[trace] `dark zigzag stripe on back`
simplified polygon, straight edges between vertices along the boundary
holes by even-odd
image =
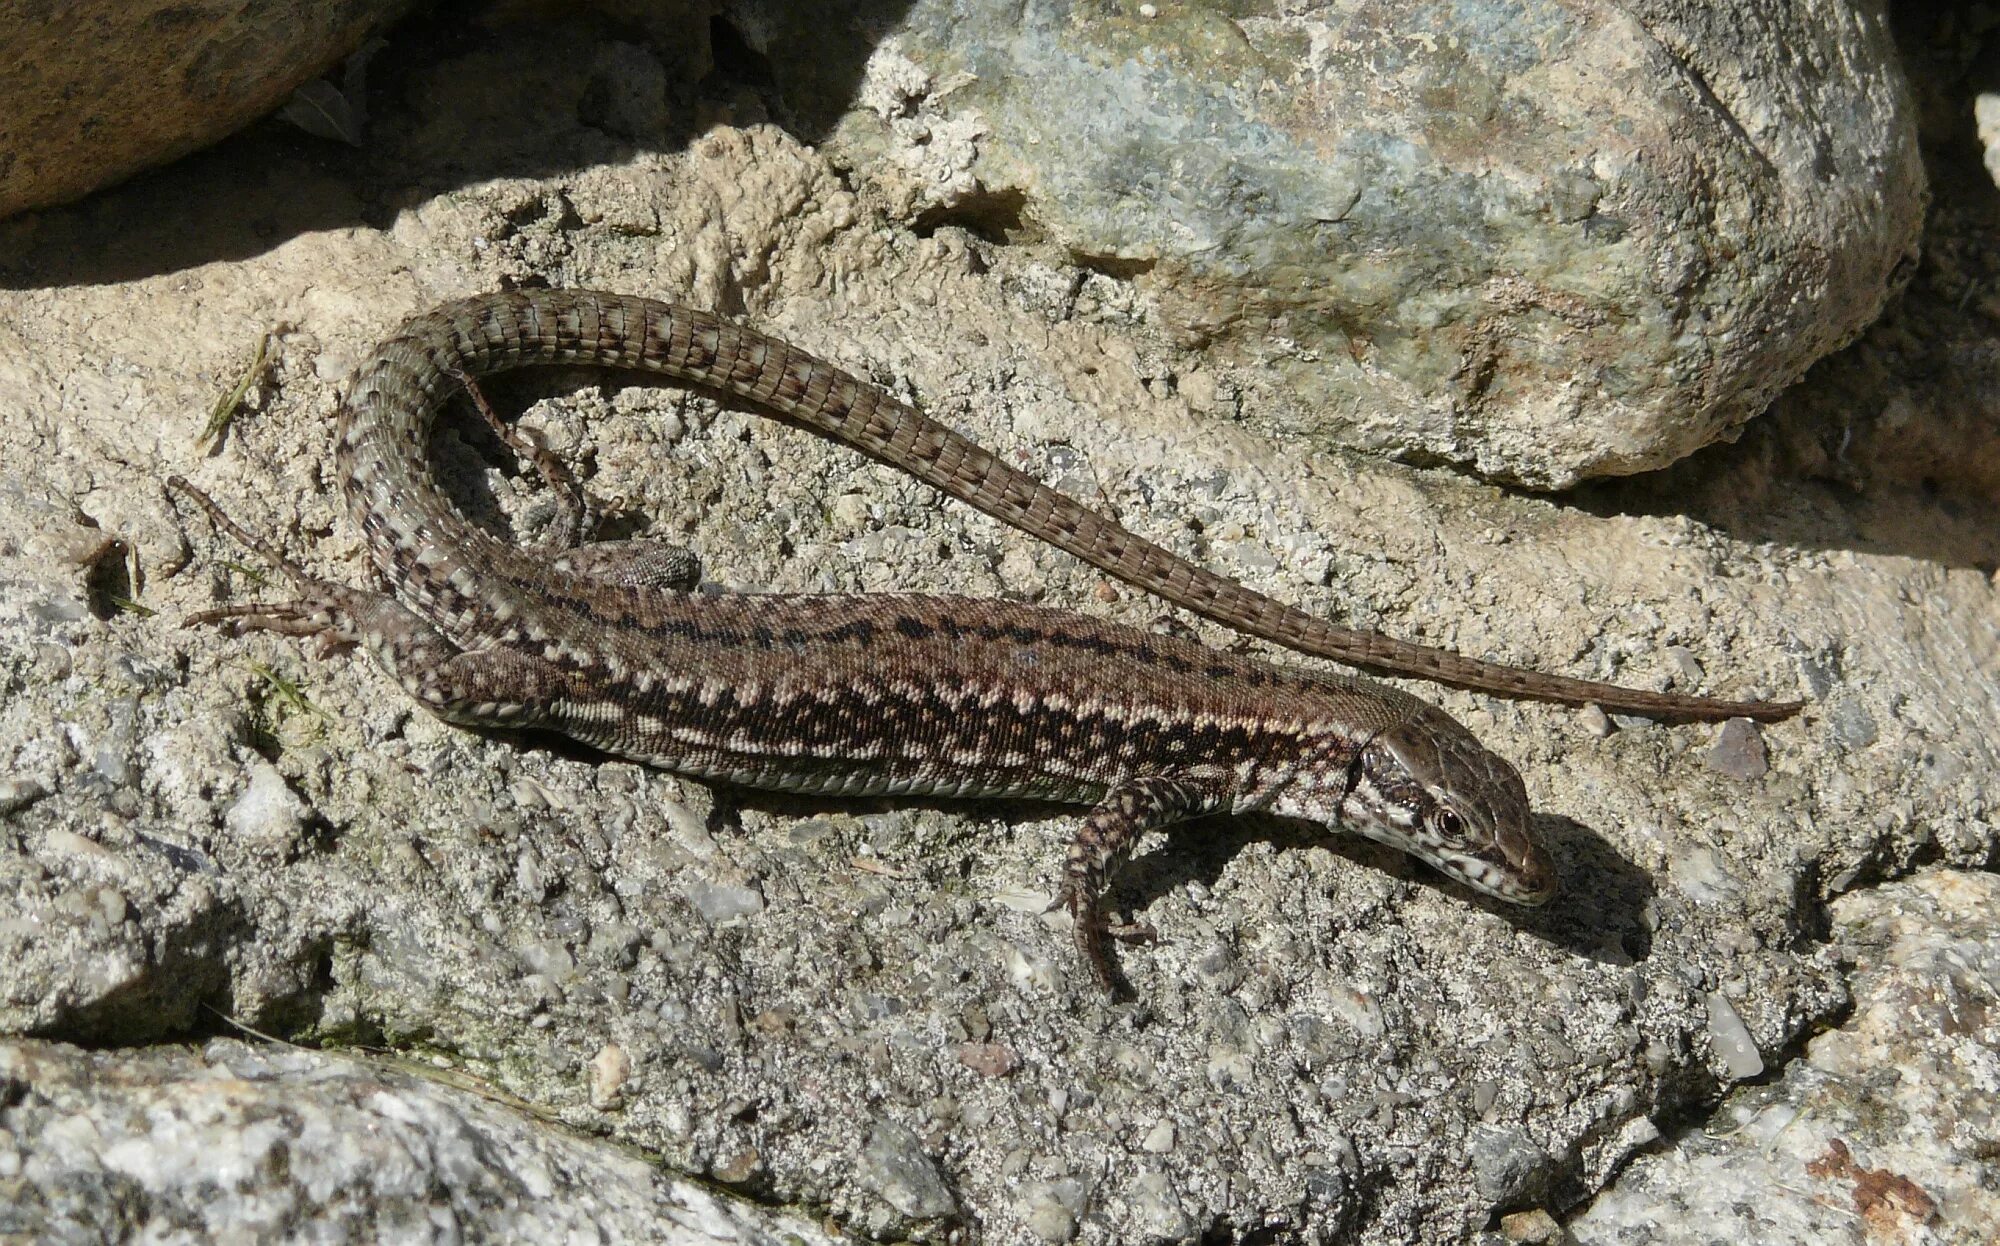
[[[1147,643],[1128,643],[1110,629],[1121,626],[1103,622],[1101,630],[1082,631],[1032,627],[1019,623],[970,623],[942,616],[933,621],[909,614],[880,622],[856,618],[825,629],[722,626],[693,617],[663,619],[642,617],[624,600],[614,602],[607,596],[588,598],[561,590],[546,572],[534,579],[501,571],[498,577],[516,589],[550,605],[602,623],[608,621],[635,634],[694,643],[766,648],[874,643],[885,629],[913,642],[942,638],[950,642],[1010,643],[1031,647],[1044,645],[1107,657],[1122,658],[1179,675],[1201,674],[1214,679],[1237,679],[1254,688],[1278,682],[1275,672],[1255,662],[1208,661],[1200,664]],[[591,593],[616,588],[577,577]],[[801,594],[772,594],[773,600],[798,601]]]
[[[1114,717],[1117,706],[1052,706],[1038,698],[1025,706],[1004,695],[987,706],[976,688],[922,691],[914,698],[875,680],[808,692],[770,692],[745,700],[734,687],[676,689],[642,693],[622,682],[604,681],[574,703],[582,718],[590,706],[605,704],[634,708],[704,737],[692,747],[753,756],[832,756],[853,748],[859,724],[895,758],[951,765],[954,754],[977,752],[991,759],[1017,753],[1028,770],[1064,759],[1074,774],[1106,782],[1118,773],[1166,765],[1180,771],[1199,765],[1228,770],[1250,759],[1269,769],[1286,766],[1322,751],[1325,741],[1246,718],[1196,721],[1154,709],[1127,717]]]

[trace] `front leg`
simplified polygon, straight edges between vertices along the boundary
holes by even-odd
[[[294,636],[317,636],[332,644],[363,646],[398,684],[427,710],[445,720],[467,726],[516,728],[537,725],[558,699],[574,691],[570,675],[536,656],[505,648],[463,650],[422,617],[391,596],[322,580],[309,574],[270,545],[239,526],[205,493],[176,475],[167,484],[202,507],[216,525],[275,566],[291,582],[295,596],[284,602],[235,603],[189,616],[188,625],[220,623],[238,630],[266,630]]]
[[[1189,779],[1149,775],[1115,785],[1087,817],[1071,843],[1062,884],[1050,909],[1067,908],[1072,914],[1076,947],[1098,985],[1115,995],[1120,990],[1104,950],[1105,923],[1101,913],[1102,894],[1110,877],[1128,861],[1141,836],[1147,831],[1220,810],[1227,804],[1223,795]]]

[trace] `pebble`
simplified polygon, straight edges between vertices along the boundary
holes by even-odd
[[[856,1175],[860,1182],[880,1195],[897,1212],[912,1219],[926,1220],[952,1215],[956,1210],[956,1201],[918,1138],[908,1128],[883,1120],[870,1129],[862,1148]]]
[[[762,1167],[762,1155],[756,1148],[746,1146],[718,1160],[711,1168],[711,1175],[718,1181],[731,1185],[741,1185],[751,1180]]]
[[[1024,1189],[1023,1217],[1030,1231],[1043,1242],[1064,1243],[1074,1240],[1078,1230],[1077,1216],[1065,1197],[1075,1191],[1065,1188],[1069,1183],[1034,1182]]]
[[[721,925],[736,919],[755,915],[764,911],[765,903],[762,893],[753,886],[714,882],[692,877],[683,888],[687,899],[708,922],[714,925]]]
[[[1764,744],[1754,724],[1748,718],[1734,718],[1725,722],[1704,759],[1707,768],[1726,777],[1746,782],[1762,777],[1768,770],[1768,759]]]
[[[1527,1136],[1512,1127],[1478,1126],[1473,1132],[1468,1155],[1475,1185],[1482,1195],[1499,1203],[1517,1200],[1545,1181],[1554,1162],[1548,1153]]]
[[[1757,1077],[1764,1072],[1765,1064],[1753,1038],[1741,1017],[1727,998],[1720,994],[1711,992],[1706,997],[1709,1036],[1714,1050],[1730,1076],[1739,1080]]]
[[[1001,1043],[967,1042],[958,1046],[958,1057],[965,1066],[982,1077],[993,1078],[1005,1076],[1015,1071],[1020,1065],[1019,1056],[1009,1047]]]
[[[287,855],[298,843],[311,811],[310,806],[293,791],[278,770],[270,762],[259,759],[247,766],[248,781],[244,792],[228,807],[223,820],[234,837],[246,847],[280,856]]]
[[[630,1056],[623,1047],[616,1043],[605,1043],[589,1063],[590,1095],[592,1106],[601,1110],[614,1106],[622,1100],[622,1090],[630,1075],[632,1066]]]

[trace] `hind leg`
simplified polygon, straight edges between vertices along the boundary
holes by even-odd
[[[544,481],[555,497],[558,513],[554,526],[538,544],[547,549],[563,551],[550,560],[558,570],[617,585],[689,591],[699,585],[702,568],[698,557],[686,548],[648,540],[586,541],[598,518],[596,506],[566,463],[512,424],[502,420],[469,374],[458,377],[487,427]]]
[[[570,675],[536,656],[505,648],[463,650],[424,619],[391,596],[314,578],[275,548],[236,524],[207,494],[176,475],[168,480],[169,487],[196,502],[218,527],[277,568],[291,584],[294,595],[286,601],[234,603],[193,614],[184,621],[189,625],[221,624],[237,631],[261,630],[299,637],[319,637],[328,645],[361,645],[411,697],[440,718],[463,725],[518,728],[539,722],[559,697],[574,690]]]

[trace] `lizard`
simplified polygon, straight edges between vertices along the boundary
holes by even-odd
[[[477,378],[528,365],[591,365],[651,373],[721,393],[870,455],[1165,600],[1258,637],[1366,669],[1496,692],[1678,719],[1786,718],[1802,703],[1728,700],[1635,689],[1509,667],[1329,623],[1185,560],[1015,468],[945,425],[807,352],[705,312],[649,299],[575,289],[479,295],[415,317],[362,361],[348,383],[335,424],[336,473],[385,592],[321,580],[231,519],[208,495],[177,475],[167,482],[290,581],[289,601],[230,603],[189,616],[187,623],[282,632],[362,647],[426,711],[465,727],[551,730],[608,753],[708,781],[801,793],[1038,799],[1086,806],[1050,910],[1067,909],[1082,962],[1099,985],[1118,990],[1104,947],[1103,891],[1146,832],[1210,814],[1267,813],[1357,833],[1400,849],[1472,889],[1515,904],[1541,905],[1557,892],[1556,865],[1536,841],[1522,777],[1447,713],[1409,693],[1354,675],[1276,664],[1090,616],[1003,600],[940,595],[700,593],[698,559],[654,540],[586,541],[590,502],[565,465],[501,421],[478,390]],[[562,513],[538,547],[520,547],[467,520],[432,476],[426,454],[437,415],[462,387],[497,434],[556,490]]]

